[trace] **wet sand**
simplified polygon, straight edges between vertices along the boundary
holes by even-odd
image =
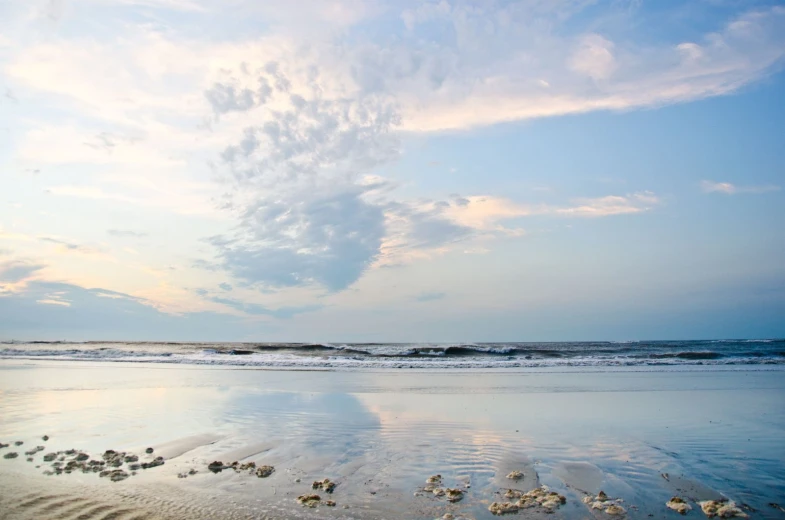
[[[732,499],[749,518],[785,518],[784,511],[770,505],[785,503],[785,371],[779,368],[627,370],[409,371],[286,371],[101,363],[4,360],[0,364],[0,442],[11,445],[0,450],[0,519],[313,518],[496,518],[488,509],[494,503],[519,503],[519,496],[542,486],[564,498],[564,504],[542,498],[503,518],[680,518],[666,503],[677,495],[691,507],[687,517],[704,518],[699,501]],[[165,464],[133,472],[126,461],[117,468],[129,476],[116,482],[93,471],[45,475],[55,461],[43,462],[45,455],[60,452],[62,468],[82,452],[98,464],[108,449],[139,457],[138,464],[162,457]],[[251,462],[276,468],[269,476],[257,477],[255,468],[238,469]],[[337,485],[331,493],[311,486],[326,477]],[[319,494],[314,509],[298,503],[298,496]],[[213,473],[207,466],[216,461],[238,465]],[[612,504],[624,512],[617,515],[607,512]],[[425,481],[440,474],[437,485]],[[45,446],[28,457],[24,452]],[[2,458],[13,451],[17,458]]]

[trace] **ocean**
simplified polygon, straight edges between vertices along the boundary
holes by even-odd
[[[785,339],[595,342],[555,342],[453,343],[449,344],[427,343],[176,343],[140,342],[0,342],[0,359],[22,359],[151,363],[165,363],[311,369],[360,369],[364,368],[421,369],[495,369],[585,367],[626,367],[748,365],[785,365]]]

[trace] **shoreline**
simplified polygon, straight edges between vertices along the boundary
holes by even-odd
[[[21,455],[12,461],[0,457],[0,485],[4,490],[0,518],[75,518],[99,510],[92,518],[346,518],[479,519],[496,518],[491,506],[519,509],[504,518],[679,518],[666,504],[676,495],[693,508],[687,515],[703,519],[699,501],[722,498],[734,502],[751,518],[783,518],[781,511],[767,505],[785,495],[785,458],[780,439],[785,423],[785,382],[777,370],[717,369],[641,371],[618,368],[596,372],[576,367],[565,371],[286,371],[190,366],[4,360],[0,362],[0,440]],[[117,483],[91,468],[115,460],[106,450],[124,452]],[[56,452],[64,469],[72,459],[72,474],[43,475],[56,460],[43,465],[42,457]],[[130,464],[154,461],[160,455],[164,464],[132,471]],[[331,494],[311,485],[326,478],[337,485]],[[21,454],[40,445],[32,464]],[[275,469],[265,477],[254,474],[265,465]],[[524,476],[520,482],[506,477],[517,470]],[[220,461],[222,471],[214,473],[207,466]],[[319,500],[301,499],[317,493]]]
[[[271,366],[247,364],[208,364],[176,362],[117,360],[73,359],[50,358],[34,356],[28,357],[15,356],[7,357],[0,355],[0,364],[24,366],[44,366],[49,363],[53,366],[99,366],[115,366],[127,368],[153,369],[222,370],[284,372],[377,373],[406,373],[455,374],[480,373],[489,374],[539,373],[552,374],[587,373],[601,374],[614,372],[623,373],[707,372],[770,372],[785,371],[785,363],[757,364],[683,364],[677,365],[661,364],[639,365],[611,365],[595,366],[589,365],[498,367],[393,367],[363,366]]]

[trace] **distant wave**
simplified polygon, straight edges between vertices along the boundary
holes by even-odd
[[[753,365],[785,365],[785,340],[758,340],[626,342],[498,343],[410,344],[354,343],[176,343],[152,342],[5,342],[0,349],[0,358],[122,362],[305,368],[509,368],[587,366],[597,367],[628,366]]]

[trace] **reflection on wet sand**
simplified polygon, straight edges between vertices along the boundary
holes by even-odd
[[[45,449],[26,458],[0,460],[0,485],[24,489],[31,498],[23,502],[9,496],[0,499],[0,508],[14,512],[0,518],[76,518],[98,508],[93,517],[146,518],[145,496],[153,490],[167,501],[167,517],[210,518],[217,509],[222,517],[253,518],[486,518],[515,509],[518,516],[661,518],[680,513],[668,505],[675,495],[700,514],[702,501],[733,499],[741,512],[759,518],[781,518],[781,512],[767,505],[785,494],[784,455],[779,445],[784,419],[785,386],[778,374],[755,374],[759,391],[743,371],[714,374],[710,387],[721,379],[722,389],[677,390],[690,375],[638,374],[634,382],[635,392],[625,392],[619,382],[608,383],[608,374],[579,375],[587,388],[595,377],[599,391],[567,392],[561,375],[440,374],[430,392],[422,380],[430,375],[399,377],[361,373],[272,373],[226,370],[153,370],[108,366],[95,378],[87,367],[80,370],[31,365],[27,370],[14,369],[15,377],[0,379],[2,416],[14,419],[0,424],[0,442],[23,440],[34,448],[44,432],[51,436]],[[113,474],[79,470],[46,477],[42,474],[58,461],[63,468],[83,452],[87,468],[91,460],[116,463],[117,457],[105,458],[106,450],[123,453],[122,462],[110,470],[129,474],[111,483]],[[143,470],[129,467],[159,457],[166,463]],[[51,499],[36,490],[47,488],[64,490]],[[101,501],[115,490],[122,490],[108,505]],[[458,393],[464,379],[471,390]],[[221,471],[211,471],[210,466],[220,462]],[[663,389],[663,379],[677,382]],[[52,451],[56,460],[42,460]],[[140,461],[126,462],[129,453]]]

